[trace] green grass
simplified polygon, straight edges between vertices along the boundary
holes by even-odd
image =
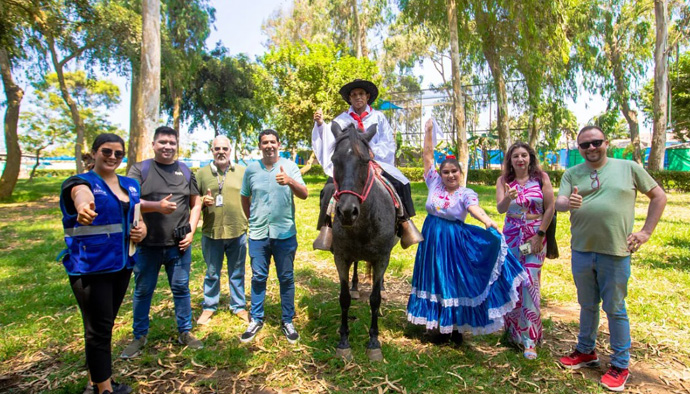
[[[423,329],[406,323],[405,306],[416,249],[394,248],[387,276],[390,296],[383,304],[383,317],[379,320],[385,363],[371,364],[365,356],[370,314],[366,300],[352,302],[350,330],[354,362],[346,365],[334,356],[340,312],[335,268],[330,253],[311,250],[311,243],[317,234],[318,197],[324,178],[307,177],[310,199],[297,201],[297,222],[299,247],[296,260],[296,325],[302,336],[299,346],[289,346],[280,333],[278,282],[272,269],[269,279],[266,307],[266,326],[252,344],[241,344],[238,338],[245,326],[225,309],[217,313],[209,326],[195,328],[195,333],[203,339],[207,347],[197,352],[177,346],[171,294],[164,273],[160,278],[153,302],[149,343],[141,357],[127,362],[115,359],[114,375],[135,386],[138,392],[219,392],[274,390],[308,392],[365,392],[392,391],[444,393],[449,392],[547,392],[551,393],[602,392],[593,376],[586,378],[560,370],[554,359],[572,346],[577,330],[577,303],[569,265],[569,215],[559,214],[558,233],[561,259],[547,260],[542,273],[542,301],[546,311],[556,307],[576,311],[569,319],[557,317],[544,318],[545,342],[536,361],[526,361],[517,350],[503,345],[499,335],[468,338],[463,346],[435,345],[422,341]],[[81,318],[63,268],[54,258],[63,247],[57,198],[61,179],[39,178],[30,183],[21,180],[12,201],[0,205],[0,237],[3,241],[0,250],[0,391],[65,393],[79,392],[86,380],[84,362]],[[627,300],[633,334],[633,356],[636,363],[651,358],[669,359],[674,357],[689,366],[690,302],[690,211],[690,195],[671,194],[666,212],[651,241],[635,255]],[[131,303],[132,283],[115,325],[113,354],[118,356],[130,338],[132,316]],[[200,313],[205,269],[198,236],[194,243],[191,288],[195,317]],[[473,186],[480,196],[481,206],[500,224],[503,218],[496,213],[493,187]],[[418,213],[414,220],[420,229],[425,215],[426,186],[421,183],[413,183],[413,194]],[[643,224],[648,200],[643,195],[636,206],[636,229]],[[227,283],[224,277],[221,302],[227,302]],[[599,349],[605,354],[606,334]],[[249,293],[249,267],[245,288]]]

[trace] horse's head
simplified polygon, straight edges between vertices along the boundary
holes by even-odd
[[[336,196],[337,202],[336,214],[344,226],[350,226],[355,222],[360,212],[360,204],[365,198],[368,179],[372,182],[374,174],[370,174],[369,162],[373,159],[369,143],[376,133],[377,125],[372,125],[363,133],[358,130],[354,124],[350,124],[343,130],[337,122],[333,122],[331,130],[336,138],[335,150],[332,157],[333,166],[333,176],[336,187]]]

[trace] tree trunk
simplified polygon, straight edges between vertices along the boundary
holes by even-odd
[[[76,133],[75,148],[75,160],[77,174],[80,174],[84,172],[84,165],[82,159],[82,153],[84,149],[84,145],[85,127],[78,108],[67,87],[63,70],[64,64],[58,60],[58,55],[54,40],[52,36],[48,35],[46,39],[48,43],[52,62],[57,75],[61,94],[64,101],[70,110],[70,114],[74,124]]]
[[[666,139],[668,98],[668,66],[667,59],[668,21],[668,0],[655,0],[656,40],[654,57],[655,61],[654,84],[653,112],[654,118],[652,142],[648,165],[649,170],[661,170],[663,167]]]
[[[161,55],[160,23],[161,19],[160,8],[160,0],[142,0],[142,46],[138,97],[137,101],[138,135],[136,141],[136,154],[135,161],[140,161],[152,155],[151,143],[155,129],[158,128],[160,103],[160,77]]]
[[[491,70],[496,91],[497,111],[497,128],[499,140],[499,149],[506,152],[511,143],[508,119],[508,110],[506,86],[503,72],[499,63],[498,54],[486,56]]]
[[[356,58],[362,58],[362,36],[361,34],[362,30],[360,24],[360,20],[358,7],[357,0],[351,0],[351,4],[353,16],[353,43],[355,47],[356,53]]]
[[[460,63],[459,47],[458,26],[457,14],[458,13],[456,0],[447,0],[447,13],[450,36],[452,81],[453,91],[453,117],[457,132],[457,137],[458,161],[464,167],[461,169],[463,177],[460,184],[463,188],[466,184],[469,165],[469,152],[466,131],[466,123],[464,109],[464,98],[462,94]]]
[[[133,60],[131,63],[132,68],[130,100],[130,125],[128,145],[128,151],[127,172],[138,161],[136,157],[143,157],[139,152],[139,142],[141,138],[139,127],[138,105],[140,81],[138,67]]]
[[[308,172],[311,168],[315,159],[316,159],[315,152],[314,154],[313,150],[308,160],[304,166],[300,169],[300,173],[303,175]]]
[[[619,47],[613,38],[607,38],[607,55],[611,63],[617,96],[617,101],[623,115],[629,127],[631,143],[633,148],[633,160],[642,165],[642,159],[640,146],[639,127],[637,116],[637,112],[631,109],[629,102],[630,94],[625,79],[625,72],[623,68],[620,51]],[[610,37],[613,35],[607,35]]]
[[[36,148],[35,155],[36,153],[36,158],[34,166],[32,168],[28,182],[29,181],[30,183],[33,179],[37,168],[40,164],[40,155],[41,151],[46,147],[44,146]]]
[[[181,105],[182,97],[181,90],[177,89],[172,90],[173,98],[173,128],[179,132],[180,132]]]
[[[18,125],[20,105],[24,92],[13,80],[11,72],[11,61],[6,48],[0,46],[0,69],[6,97],[6,110],[4,120],[4,129],[5,141],[7,153],[6,164],[0,179],[0,201],[11,197],[19,175],[21,163],[21,151],[18,139]]]

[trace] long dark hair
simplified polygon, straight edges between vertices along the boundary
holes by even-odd
[[[541,168],[535,150],[528,144],[521,141],[517,141],[510,146],[505,155],[502,170],[502,176],[504,183],[509,183],[515,180],[515,171],[512,165],[511,158],[514,151],[519,148],[525,149],[528,153],[529,157],[528,174],[530,178],[540,179],[543,172]]]

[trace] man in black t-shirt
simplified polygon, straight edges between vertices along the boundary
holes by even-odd
[[[138,355],[145,344],[149,328],[149,312],[161,265],[165,267],[173,296],[180,343],[194,349],[201,349],[204,344],[191,334],[192,322],[192,313],[189,286],[189,278],[191,262],[191,245],[200,215],[202,205],[195,178],[186,166],[174,159],[177,152],[178,132],[172,128],[163,126],[156,129],[153,143],[154,159],[137,163],[132,167],[127,175],[141,183],[141,211],[145,222],[149,230],[146,238],[141,242],[138,257],[134,267],[135,285],[133,304],[133,329],[134,339],[122,353],[121,358],[132,358]]]

